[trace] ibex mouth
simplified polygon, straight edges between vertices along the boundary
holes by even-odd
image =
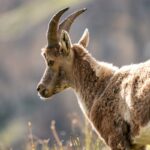
[[[41,90],[43,91],[38,92],[38,94],[42,100],[44,100],[51,99],[54,95],[58,93],[59,92],[54,91],[56,90],[52,91],[45,89]]]
[[[42,100],[45,100],[51,98],[54,94],[49,92],[46,90],[47,91],[44,90],[40,92],[38,92],[38,94]]]

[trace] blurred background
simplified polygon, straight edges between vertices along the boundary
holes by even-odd
[[[47,25],[52,15],[62,8],[70,6],[70,10],[63,16],[67,15],[77,9],[85,7],[89,10],[76,20],[72,26],[70,34],[73,42],[77,42],[87,26],[90,32],[90,43],[88,48],[91,54],[97,59],[101,61],[106,61],[118,66],[141,62],[150,58],[150,0],[78,0],[43,0],[25,0],[0,0],[0,150],[3,150],[5,146],[10,147],[16,150],[23,150],[27,140],[28,140],[28,121],[32,121],[33,134],[42,139],[53,138],[49,128],[52,120],[56,120],[56,125],[60,138],[64,140],[64,142],[72,136],[82,136],[80,130],[78,132],[78,127],[84,127],[84,117],[79,107],[74,93],[70,90],[69,90],[57,95],[50,100],[45,102],[40,100],[36,91],[36,87],[44,71],[45,67],[44,61],[40,54],[41,52],[41,48],[47,43],[45,34],[47,29]],[[78,119],[76,130],[72,130],[72,125]]]

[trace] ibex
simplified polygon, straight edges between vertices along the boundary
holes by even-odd
[[[87,48],[89,40],[89,33],[87,28],[77,44],[72,44],[70,37],[68,33],[71,25],[77,16],[83,13],[87,9],[82,9],[68,16],[63,22],[59,24],[59,20],[63,13],[69,9],[65,8],[53,16],[48,26],[47,37],[48,43],[46,47],[42,49],[42,54],[46,63],[46,70],[40,82],[37,87],[40,97],[44,98],[48,98],[55,94],[60,92],[70,87],[74,90],[78,98],[78,102],[84,114],[89,121],[100,138],[109,146],[111,150],[144,150],[147,144],[150,144],[150,60],[143,63],[121,67],[121,68],[116,67],[108,63],[98,61],[91,56],[86,48]]]

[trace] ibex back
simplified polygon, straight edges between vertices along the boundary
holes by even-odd
[[[119,69],[119,68],[107,63],[99,62],[90,55],[87,50],[89,39],[89,33],[87,28],[77,44],[72,44],[70,37],[68,33],[71,25],[77,16],[84,12],[86,9],[79,10],[68,17],[59,25],[59,20],[63,13],[69,9],[65,8],[52,17],[48,27],[47,36],[48,43],[46,47],[41,50],[46,63],[46,70],[37,88],[37,90],[41,98],[48,98],[55,94],[60,92],[70,87],[74,90],[78,98],[79,104],[84,114],[89,121],[100,138],[103,138],[106,144],[113,150],[128,150],[132,149],[137,150],[144,150],[146,145],[150,143],[150,61],[135,65],[125,66]]]

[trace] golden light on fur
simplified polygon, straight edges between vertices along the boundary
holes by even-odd
[[[68,32],[61,28],[61,33],[59,33],[60,30],[55,31],[51,30],[49,36],[52,40],[53,37],[51,32],[57,34],[56,46],[55,44],[48,46],[42,50],[42,54],[45,55],[44,57],[46,64],[46,69],[37,89],[41,97],[48,98],[68,88],[72,88],[75,92],[78,98],[78,102],[85,116],[92,126],[100,138],[102,138],[107,145],[113,150],[144,150],[146,145],[150,143],[150,73],[150,60],[140,64],[132,65],[119,68],[108,63],[98,61],[90,55],[87,49],[89,41],[89,33],[87,28],[77,44],[72,43]],[[81,11],[76,11],[80,14],[86,10],[84,9]],[[57,28],[53,26],[54,30]],[[67,10],[65,9],[63,12]],[[51,25],[49,28],[51,29]]]

